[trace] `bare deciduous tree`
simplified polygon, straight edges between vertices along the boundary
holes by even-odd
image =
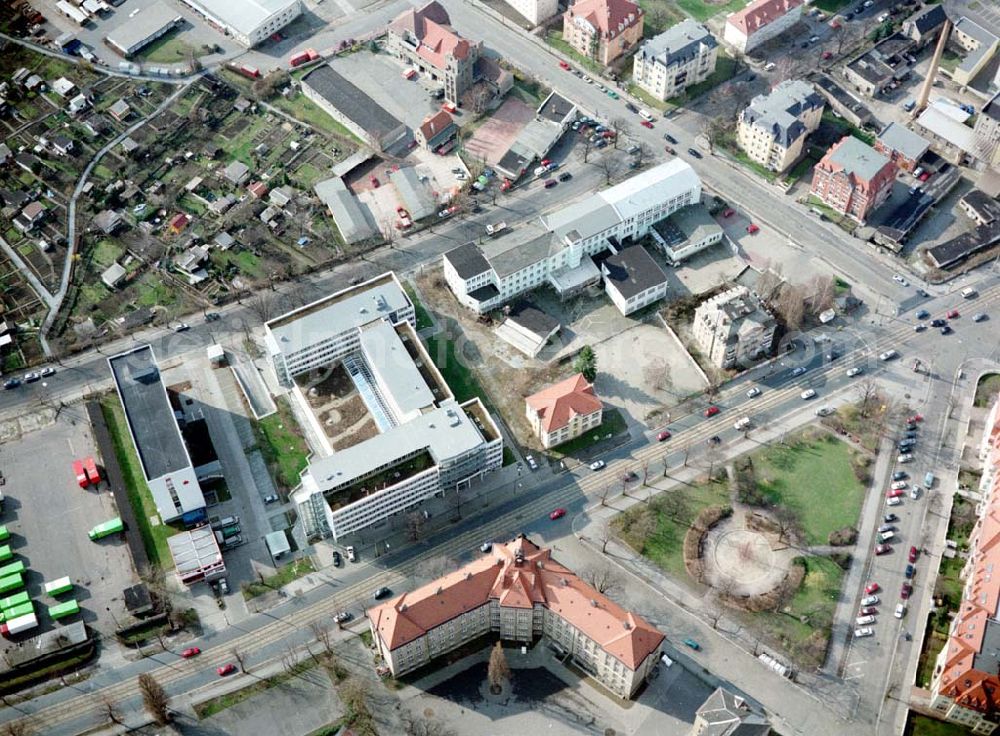
[[[24,718],[6,723],[3,732],[4,736],[34,736],[36,730],[32,723]]]
[[[401,722],[406,736],[456,736],[456,732],[444,725],[441,721],[415,715],[409,711],[404,711],[401,715]]]
[[[451,558],[444,555],[437,555],[421,561],[415,567],[414,572],[416,576],[421,578],[436,579],[456,569],[456,562]]]
[[[642,141],[635,144],[638,149],[634,155],[635,155],[637,163],[641,166],[644,160],[652,157],[653,153],[652,149],[649,145]]]
[[[870,418],[879,404],[880,393],[878,381],[873,377],[869,376],[856,385],[859,398],[858,406],[859,414],[864,419]]]
[[[509,681],[511,675],[511,671],[502,646],[498,640],[491,652],[488,665],[487,679],[492,692],[497,693],[501,692],[505,682]]]
[[[600,501],[602,506],[606,506],[608,498],[611,492],[612,488],[611,484],[607,484],[602,487],[600,495]]]
[[[654,356],[643,369],[643,377],[645,382],[654,389],[661,391],[665,391],[672,387],[671,372],[669,364],[666,359],[660,356]]]
[[[606,549],[609,543],[614,536],[611,524],[606,518],[599,523],[596,536],[601,545],[601,550],[602,554],[606,554]]]
[[[836,293],[834,279],[828,275],[817,275],[812,281],[810,287],[811,292],[810,301],[812,308],[812,312],[817,315],[833,306]]]
[[[630,134],[631,127],[628,120],[620,116],[616,116],[609,119],[608,126],[612,129],[615,134],[613,138],[613,147],[617,150],[622,137]]]
[[[788,330],[798,330],[802,326],[805,315],[804,293],[800,287],[786,283],[781,290],[775,305],[776,310],[783,320]]]
[[[169,697],[159,682],[148,673],[143,673],[138,676],[138,685],[144,705],[147,711],[159,725],[165,725],[171,721],[171,714],[169,710]]]
[[[759,277],[754,288],[759,297],[765,301],[769,302],[773,300],[778,293],[783,282],[782,271],[782,265],[778,263],[764,268]]]
[[[248,671],[245,664],[246,656],[246,652],[236,647],[230,648],[230,653],[238,663],[239,668],[242,673],[246,673]]]
[[[110,723],[116,725],[124,725],[122,713],[118,705],[107,696],[103,696],[100,701],[101,711],[104,718]]]
[[[580,573],[580,578],[600,593],[605,594],[610,594],[620,590],[621,586],[619,574],[612,568],[608,565],[597,565],[584,568]]]
[[[622,163],[620,159],[614,156],[604,155],[596,162],[596,166],[605,174],[605,183],[610,185],[614,177],[622,170]]]
[[[320,621],[313,621],[309,627],[311,632],[327,654],[332,653],[331,633],[328,627]]]
[[[593,147],[593,143],[592,143],[589,135],[583,137],[582,146],[583,146],[582,157],[583,163],[587,163],[589,159],[589,156],[592,151]]]
[[[370,691],[367,681],[352,677],[339,684],[338,692],[342,703],[345,709],[345,715],[353,730],[362,735],[375,734],[374,721],[370,706]]]
[[[262,323],[267,321],[274,315],[274,298],[269,292],[260,290],[246,301],[246,308]]]
[[[414,511],[406,515],[406,526],[407,538],[411,541],[419,541],[424,525],[424,518],[421,512]]]

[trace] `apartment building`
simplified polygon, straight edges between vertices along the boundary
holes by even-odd
[[[1000,399],[994,401],[988,416],[980,452],[984,470],[979,489],[981,497],[977,510],[979,516],[969,539],[970,550],[961,576],[964,582],[961,602],[950,626],[948,640],[938,656],[933,673],[927,706],[932,714],[943,720],[962,725],[975,734],[989,734],[995,732],[1000,702],[1000,582],[994,570],[1000,563],[1000,476]]]
[[[562,653],[621,698],[630,699],[647,678],[661,656],[665,636],[632,611],[627,611],[586,583],[552,557],[549,549],[541,548],[522,535],[507,543],[497,545],[487,554],[430,583],[369,610],[370,627],[377,650],[394,676],[409,672],[481,636],[495,633],[502,640],[531,643],[545,637],[552,648]]]
[[[801,80],[785,80],[773,88],[770,93],[756,96],[740,115],[737,127],[737,143],[750,159],[773,171],[784,172],[801,157],[808,135],[817,129],[821,121],[824,105],[824,101],[811,84]]]
[[[887,157],[853,136],[845,136],[831,148],[815,166],[810,193],[831,208],[864,224],[870,214],[882,204],[890,195],[898,170],[895,164]]]
[[[581,55],[592,59],[607,67],[643,39],[644,13],[640,6],[628,0],[579,0],[568,8],[563,17],[563,39]]]
[[[418,8],[410,8],[399,15],[388,25],[387,42],[388,51],[443,85],[444,97],[449,102],[460,105],[462,95],[471,88],[476,78],[476,69],[482,49],[482,41],[473,42],[463,38],[452,28],[448,12],[437,2],[433,0]]]
[[[319,448],[301,475],[302,484],[292,493],[306,536],[331,536],[337,540],[348,534],[384,524],[388,518],[416,508],[423,500],[464,486],[500,467],[503,460],[503,441],[498,428],[478,397],[459,404],[414,331],[411,311],[400,305],[393,306],[382,291],[390,287],[385,282],[372,285],[373,296],[360,287],[336,306],[343,312],[350,306],[360,324],[341,318],[339,325],[315,332],[316,343],[322,346],[318,352],[300,353],[302,360],[281,362],[287,374],[323,359],[325,368],[339,363],[352,381],[377,432],[374,436],[360,437],[353,445]],[[337,314],[334,308],[312,312],[295,312],[280,318],[280,331],[273,332],[279,345],[283,333],[311,334],[310,323],[322,319],[332,321]],[[288,395],[309,422],[312,436],[322,436],[323,429],[297,384]],[[304,322],[297,330],[294,315]],[[391,273],[393,286],[399,285]]]
[[[934,4],[921,9],[904,21],[901,30],[902,34],[914,41],[921,49],[936,38],[947,17],[944,6],[940,4]]]
[[[980,72],[984,70],[1000,47],[1000,37],[964,16],[955,23],[949,38],[949,43],[964,53],[963,59],[951,73],[952,80],[959,85],[970,85],[973,80]]]
[[[468,243],[443,254],[443,264],[446,281],[460,303],[481,314],[510,302],[513,297],[547,284],[563,298],[601,281],[602,275],[591,257],[603,251],[617,252],[629,243],[646,235],[654,224],[684,207],[701,201],[701,185],[696,173],[685,161],[675,159],[643,172],[602,192],[594,194],[481,244]]]
[[[787,30],[801,19],[803,0],[756,0],[747,5],[744,9],[729,15],[726,20],[723,40],[741,52],[746,53]]]
[[[691,85],[702,82],[715,71],[718,49],[718,42],[705,26],[691,19],[686,19],[664,32],[645,42],[633,58],[633,81],[648,93],[661,100],[667,100],[680,94]]]
[[[772,352],[777,321],[744,286],[736,286],[705,301],[696,309],[692,327],[693,337],[698,347],[714,366],[724,369],[747,366]]]
[[[550,18],[556,15],[558,11],[558,0],[506,0],[507,4],[535,26],[539,25]]]
[[[579,373],[525,398],[527,420],[543,445],[547,449],[571,440],[600,425],[603,414],[603,404],[594,392],[593,386]]]
[[[875,142],[874,149],[878,152],[888,157],[900,170],[912,173],[917,167],[920,160],[927,152],[931,143],[905,126],[893,121],[880,133]]]
[[[975,118],[972,143],[973,155],[988,166],[1000,167],[1000,91],[986,103]]]

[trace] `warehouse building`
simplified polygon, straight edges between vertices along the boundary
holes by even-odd
[[[143,9],[126,19],[105,38],[107,45],[126,58],[130,57],[152,42],[170,32],[184,22],[183,17],[163,2],[159,2]]]
[[[243,0],[236,2],[229,0],[183,0],[183,2],[205,18],[208,22],[246,47],[256,46],[286,26],[302,14],[301,0]]]

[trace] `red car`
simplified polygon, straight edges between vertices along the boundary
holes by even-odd
[[[877,607],[873,606],[866,606],[859,609],[859,615],[863,616],[870,615],[877,615],[878,611]]]
[[[920,176],[919,179],[921,182],[925,182],[930,178],[931,174],[932,173],[924,171]]]
[[[569,64],[565,61],[559,61],[559,67],[565,70],[569,71],[571,68]]]
[[[563,517],[566,513],[566,509],[562,508],[557,508],[551,512],[549,516],[551,520],[555,521]]]
[[[671,146],[667,145],[666,147],[665,145],[665,152],[669,153],[670,154],[675,155],[675,151]]]
[[[747,226],[746,231],[747,233],[752,234],[759,232],[759,228],[756,224],[752,223],[751,224]]]
[[[864,591],[866,595],[871,595],[877,593],[880,589],[879,584],[875,582],[869,582],[866,586]]]
[[[181,653],[182,658],[191,658],[196,656],[200,654],[201,652],[200,648],[196,647],[189,647],[191,648],[184,649]]]
[[[913,590],[912,584],[907,581],[902,584],[900,594],[900,598],[904,600],[908,599]]]
[[[899,497],[904,495],[904,491],[901,489],[892,489],[886,493],[886,498],[892,498]]]
[[[831,58],[833,55],[831,51],[824,51],[822,55],[822,59],[826,60]]]
[[[672,436],[670,430],[664,430],[659,432],[657,436],[657,440],[661,442],[667,440]]]
[[[237,669],[235,665],[231,663],[227,663],[227,664],[217,667],[217,675],[221,677],[234,673]]]
[[[924,417],[920,414],[915,414],[908,419],[908,422],[914,422],[912,423],[922,422]]]
[[[551,161],[551,160],[546,158],[541,160],[540,165],[547,168],[552,162]]]
[[[653,123],[647,120],[643,120],[639,123],[643,126],[649,129],[653,129],[654,127]]]
[[[373,188],[379,188],[380,184],[380,183],[379,179],[375,176],[371,176],[370,178],[370,182]]]
[[[949,319],[955,319],[960,317],[959,311],[954,309],[947,312],[946,317]]]
[[[704,412],[704,417],[709,418],[714,416],[720,413],[720,408],[714,405],[707,408]]]
[[[886,544],[879,544],[875,546],[874,551],[876,555],[881,555],[887,553],[891,551],[891,546]]]
[[[722,213],[723,218],[728,218],[735,214],[735,211],[731,208],[726,208]]]
[[[918,552],[917,548],[915,546],[911,546],[909,550],[908,557],[908,562],[912,563],[916,562],[917,558]]]

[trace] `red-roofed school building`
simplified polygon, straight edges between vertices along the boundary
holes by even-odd
[[[544,448],[549,448],[568,441],[601,424],[603,405],[594,392],[593,387],[580,373],[548,387],[526,398],[526,415],[534,431],[539,437]]]
[[[626,611],[552,558],[550,550],[539,547],[522,535],[508,543],[495,545],[490,553],[422,587],[368,611],[374,642],[394,676],[416,669],[443,654],[488,633],[498,633],[501,639],[528,642],[544,636],[573,657],[573,661],[622,698],[631,698],[658,661],[665,636],[633,612]]]

